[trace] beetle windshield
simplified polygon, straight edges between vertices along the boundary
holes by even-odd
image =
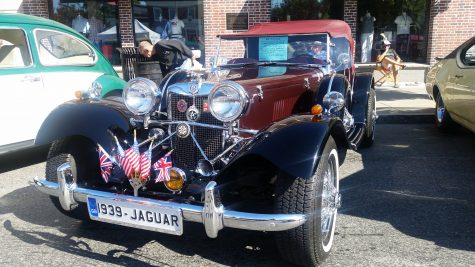
[[[244,38],[244,53],[243,57],[232,60],[227,63],[233,63],[237,64],[242,63],[254,63],[271,62],[292,63],[315,64],[328,64],[329,56],[328,34],[313,34],[311,35],[296,35],[274,36],[270,36],[248,37]]]

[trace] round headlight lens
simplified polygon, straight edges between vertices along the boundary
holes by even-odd
[[[95,81],[94,81],[89,88],[89,93],[92,98],[97,98],[101,96],[102,92],[103,89],[101,84],[99,82]]]
[[[227,81],[220,83],[213,88],[208,98],[209,105],[211,113],[215,117],[219,120],[225,122],[230,122],[235,120],[241,116],[246,110],[248,105],[249,100],[248,96],[243,87],[238,84],[234,82]]]
[[[152,110],[160,96],[157,85],[152,81],[148,79],[139,77],[133,79],[129,81],[123,90],[123,97],[126,107],[133,113],[137,115],[141,115],[148,114]]]

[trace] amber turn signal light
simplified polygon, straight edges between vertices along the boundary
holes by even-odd
[[[318,115],[322,114],[323,110],[323,107],[321,105],[317,104],[313,106],[312,106],[311,110],[311,114],[314,115]]]
[[[81,99],[82,95],[81,91],[79,89],[78,91],[74,91],[76,92],[74,93],[76,98],[79,99]]]
[[[186,176],[184,172],[181,169],[177,168],[170,168],[169,173],[170,180],[164,182],[165,185],[167,189],[174,192],[179,191],[183,188],[184,183],[186,180]]]

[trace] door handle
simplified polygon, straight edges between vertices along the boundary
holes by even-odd
[[[464,76],[462,75],[455,75],[455,78],[462,78]]]
[[[40,77],[36,76],[27,75],[20,81],[25,82],[36,82],[40,81]]]

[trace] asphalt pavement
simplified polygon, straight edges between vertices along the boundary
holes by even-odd
[[[400,89],[386,85],[376,88],[379,118],[377,126],[375,143],[371,148],[348,152],[345,162],[340,169],[341,175],[342,205],[338,217],[333,251],[324,266],[473,266],[475,262],[475,179],[475,134],[462,129],[452,134],[443,134],[437,131],[433,123],[433,102],[424,96],[423,86],[416,80],[403,80]],[[0,156],[0,225],[0,266],[22,266],[26,264],[37,266],[259,266],[289,266],[278,257],[271,233],[266,233],[226,229],[220,232],[218,239],[208,239],[202,226],[194,223],[185,223],[184,236],[178,237],[107,224],[76,220],[66,216],[52,205],[47,196],[39,192],[28,183],[35,176],[44,174],[46,150],[42,148],[31,151],[26,151]],[[425,118],[425,122],[412,119],[401,121],[401,116],[407,118]]]

